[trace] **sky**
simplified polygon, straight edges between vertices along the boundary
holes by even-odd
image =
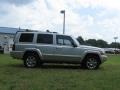
[[[98,39],[102,39],[108,42],[109,43],[114,42],[114,37],[118,37],[117,42],[120,42],[120,0],[0,0],[0,27],[9,27],[29,29],[44,31],[49,30],[53,32],[63,33],[63,14],[60,13],[61,10],[65,10],[66,16],[66,23],[65,34],[71,35],[75,37],[81,36],[86,40],[91,38]]]

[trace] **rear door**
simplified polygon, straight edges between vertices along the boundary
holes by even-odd
[[[53,44],[54,44],[53,39],[53,37],[54,39],[53,34],[37,34],[37,37],[36,44],[37,42],[36,47],[37,48],[42,52],[43,59],[48,61],[53,60],[54,56],[53,58],[54,47],[55,48]]]
[[[34,41],[34,35],[35,37],[34,33],[30,32],[29,33],[27,32],[19,32],[16,37],[15,40],[14,44],[15,43],[14,45],[16,46],[14,47],[16,51],[24,51],[26,47],[27,48],[34,48],[34,44],[33,39]]]

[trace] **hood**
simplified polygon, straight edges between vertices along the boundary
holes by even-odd
[[[92,46],[80,45],[79,48],[90,50],[92,49],[93,50],[100,50],[101,52],[102,48],[94,47]]]

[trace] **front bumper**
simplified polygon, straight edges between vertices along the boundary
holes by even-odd
[[[105,62],[107,59],[107,55],[101,55],[101,63]]]

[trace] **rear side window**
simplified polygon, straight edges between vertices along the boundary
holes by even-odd
[[[34,34],[32,33],[25,33],[21,34],[19,41],[20,42],[33,42],[33,38]]]
[[[53,35],[47,34],[38,34],[37,41],[37,43],[49,44],[53,44]]]

